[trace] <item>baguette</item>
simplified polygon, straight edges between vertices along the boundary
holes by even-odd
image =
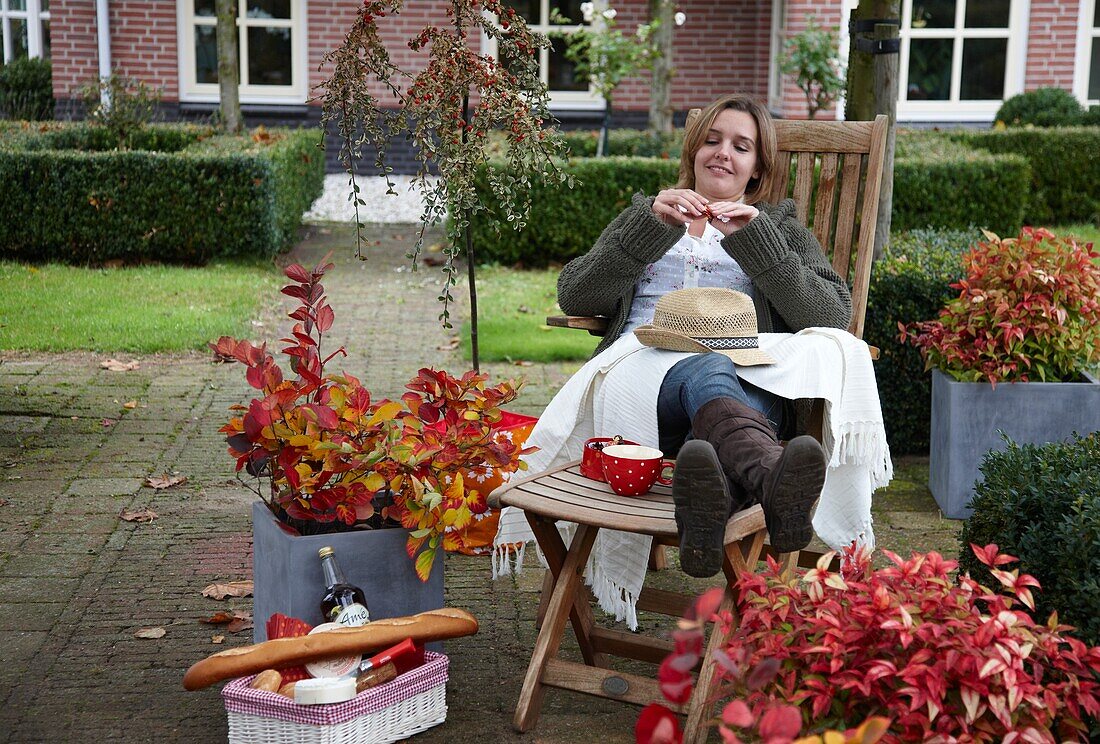
[[[409,637],[421,643],[471,635],[478,631],[478,623],[475,617],[465,610],[454,608],[441,608],[411,616],[376,620],[363,626],[342,628],[300,637],[275,639],[245,647],[226,649],[196,663],[187,670],[182,681],[186,690],[198,690],[223,680],[243,676],[264,670],[301,664],[335,656],[382,650]]]

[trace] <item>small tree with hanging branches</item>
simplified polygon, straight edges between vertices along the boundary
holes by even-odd
[[[516,230],[523,227],[530,207],[529,187],[531,177],[572,184],[553,158],[564,154],[564,144],[546,124],[551,121],[547,88],[539,79],[538,53],[550,43],[545,36],[532,32],[516,11],[499,0],[451,0],[445,5],[450,25],[428,25],[406,42],[411,51],[425,53],[424,62],[415,73],[394,66],[379,33],[380,24],[401,12],[402,0],[365,0],[342,45],[325,57],[333,72],[322,84],[323,123],[334,125],[341,141],[340,158],[347,169],[356,215],[357,255],[362,259],[365,236],[357,168],[363,153],[373,153],[375,167],[386,176],[390,193],[395,193],[386,156],[391,138],[409,137],[419,166],[413,181],[423,197],[422,223],[410,258],[416,262],[427,228],[447,218],[441,321],[450,328],[451,289],[457,282],[457,260],[465,251],[471,304],[471,335],[474,369],[479,369],[474,248],[470,228],[472,218],[491,215],[484,193],[478,189],[478,178],[487,178],[494,210],[499,210]],[[499,128],[508,141],[505,169],[486,168],[493,154],[488,135]],[[482,33],[497,42],[499,60],[470,49]],[[382,87],[382,98],[371,92],[371,85]]]

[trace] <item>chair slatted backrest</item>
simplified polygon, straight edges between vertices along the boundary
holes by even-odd
[[[853,313],[849,332],[862,338],[874,247],[876,223],[887,130],[887,117],[880,115],[874,121],[854,122],[776,120],[777,148],[776,178],[764,200],[774,204],[789,196],[796,202],[798,219],[810,228],[830,259],[835,270],[847,280],[852,293]],[[692,109],[686,118],[690,125],[701,109]]]

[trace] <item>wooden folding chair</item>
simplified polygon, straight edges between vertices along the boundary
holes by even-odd
[[[581,577],[599,530],[612,529],[651,535],[656,546],[678,545],[670,488],[658,486],[640,499],[615,495],[606,485],[580,476],[578,461],[519,483],[504,485],[489,496],[492,507],[515,506],[523,509],[549,566],[540,609],[542,621],[516,709],[514,727],[523,733],[536,724],[546,687],[556,687],[641,705],[662,699],[656,680],[611,669],[609,656],[620,656],[659,664],[672,649],[671,641],[596,627],[590,597]],[[872,122],[777,121],[778,176],[766,200],[774,203],[789,195],[796,200],[799,219],[810,227],[838,272],[848,280],[852,292],[853,316],[849,331],[858,337],[862,335],[871,265],[887,124],[885,115]],[[735,586],[740,572],[753,570],[766,549],[766,531],[762,509],[756,505],[733,515],[726,526],[723,573],[727,584],[720,611],[735,612]],[[687,715],[684,744],[705,741],[716,672],[713,652],[729,638],[712,631],[704,653],[691,700],[679,711]],[[638,599],[637,608],[679,618],[689,606],[693,597],[646,587]],[[583,329],[600,336],[606,329],[606,318],[548,317],[548,325]],[[565,660],[557,656],[567,620],[571,623],[580,647],[583,664]],[[568,549],[555,526],[559,519],[579,525]],[[779,557],[788,570],[810,557],[794,554]],[[692,110],[689,121],[700,112]]]

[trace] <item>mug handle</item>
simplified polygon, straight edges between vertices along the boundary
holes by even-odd
[[[670,486],[672,483],[671,471],[669,476],[664,476],[665,470],[674,471],[675,465],[675,461],[666,460],[662,460],[660,464],[659,476],[656,480],[657,483],[664,486]]]

